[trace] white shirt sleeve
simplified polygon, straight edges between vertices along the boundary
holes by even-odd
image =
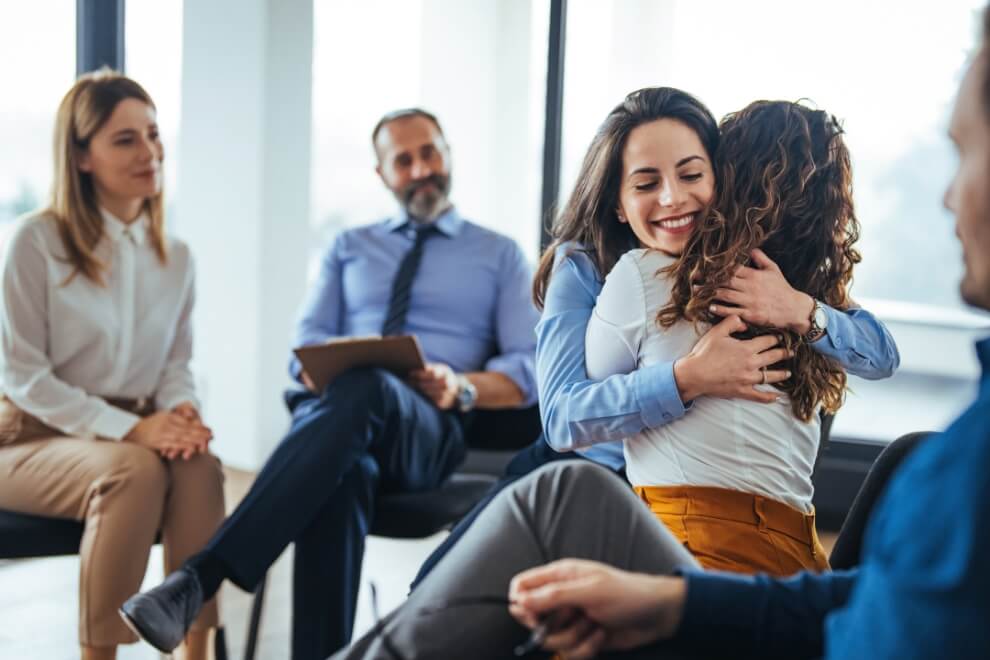
[[[2,347],[0,361],[0,379],[5,394],[16,406],[51,426],[71,435],[87,437],[99,436],[114,439],[122,439],[141,418],[111,406],[101,399],[66,383],[55,376],[47,352],[48,327],[47,302],[48,281],[47,258],[39,233],[28,223],[19,227],[9,239],[5,252],[0,293],[0,340]]]
[[[175,334],[157,390],[156,401],[157,407],[162,410],[168,410],[183,402],[189,402],[199,410],[200,404],[196,396],[194,377],[190,368],[193,351],[192,313],[195,299],[195,284],[194,265],[190,254],[188,258],[188,275],[185,299],[177,320]]]
[[[636,370],[641,346],[645,335],[646,316],[644,287],[640,271],[635,261],[638,250],[625,254],[608,275],[589,322],[586,337],[586,368],[589,379],[602,380],[614,374],[627,374]]]

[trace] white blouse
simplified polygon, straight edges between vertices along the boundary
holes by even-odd
[[[187,400],[198,407],[190,365],[192,350],[191,314],[194,300],[194,271],[189,248],[179,240],[167,240],[168,262],[163,266],[152,247],[146,216],[128,226],[104,210],[105,236],[95,253],[108,266],[103,287],[78,274],[65,286],[73,268],[66,255],[53,217],[43,213],[21,219],[4,247],[0,301],[0,389],[15,405],[49,425],[73,436],[122,439],[141,418],[106,403],[101,397],[137,398],[154,396],[157,407],[167,409]]]
[[[783,392],[778,403],[765,404],[738,399],[698,398],[685,416],[663,426],[647,429],[624,441],[627,476],[634,486],[666,486],[683,485],[720,487],[770,497],[805,512],[810,511],[813,491],[811,477],[819,441],[820,425],[817,414],[807,423],[794,417],[789,399]],[[688,354],[707,327],[695,328],[693,324],[683,320],[664,330],[656,324],[656,313],[670,300],[671,288],[668,278],[656,272],[674,262],[672,258],[656,251],[637,249],[625,254],[607,277],[586,332],[586,365],[589,378],[598,380],[660,362],[671,361]],[[757,389],[777,391],[768,384]]]

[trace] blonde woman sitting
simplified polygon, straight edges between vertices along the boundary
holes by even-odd
[[[20,220],[5,247],[0,290],[0,508],[31,514],[80,520],[86,524],[80,549],[79,638],[83,660],[114,659],[118,644],[138,641],[117,613],[125,599],[140,588],[152,545],[161,533],[167,573],[204,545],[225,516],[220,462],[207,451],[212,432],[201,422],[189,363],[192,353],[193,264],[188,246],[165,235],[161,167],[163,154],[153,101],[136,82],[108,71],[83,76],[69,91],[59,107],[55,131],[55,173],[52,199],[48,209]],[[204,608],[186,639],[186,659],[207,658],[209,630],[217,625],[216,604]]]

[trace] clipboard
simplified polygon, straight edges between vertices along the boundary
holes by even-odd
[[[362,337],[333,339],[326,343],[296,348],[293,352],[320,393],[340,374],[350,369],[362,367],[378,367],[403,375],[412,370],[425,368],[425,361],[419,342],[414,335]]]

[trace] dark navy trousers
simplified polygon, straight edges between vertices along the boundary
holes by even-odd
[[[395,375],[379,369],[361,369],[341,374],[320,397],[307,391],[287,391],[285,400],[293,416],[290,430],[264,465],[248,494],[205,549],[228,568],[228,580],[251,592],[289,543],[295,543],[292,627],[292,659],[297,660],[324,659],[349,642],[354,619],[365,540],[370,528],[376,496],[380,493],[419,491],[435,488],[463,461],[465,454],[464,430],[459,414],[441,411]]]

